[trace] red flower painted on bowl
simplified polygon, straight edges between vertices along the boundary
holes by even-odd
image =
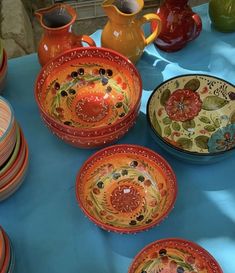
[[[170,118],[171,119],[177,121],[182,121],[190,120],[197,116],[201,109],[202,103],[201,99],[200,101],[200,96],[195,92],[191,90],[183,89],[179,89],[175,91],[171,94],[171,95],[166,103],[165,109]]]

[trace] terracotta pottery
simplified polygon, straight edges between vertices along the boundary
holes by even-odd
[[[14,272],[15,264],[15,254],[12,243],[11,242],[9,238],[10,244],[10,251],[11,253],[10,262],[9,266],[8,271],[7,273],[12,273]]]
[[[103,47],[109,48],[114,50],[124,55],[128,58],[134,63],[138,61],[142,54],[145,47],[156,39],[159,34],[161,30],[161,22],[159,18],[156,14],[146,14],[139,18],[139,14],[143,8],[144,4],[144,0],[136,0],[132,1],[128,0],[107,0],[103,2],[102,6],[109,19],[102,32],[101,39],[101,43]],[[147,22],[154,22],[155,29],[151,35],[146,38],[145,37],[141,27]]]
[[[235,143],[235,87],[229,83],[213,76],[198,74],[180,76],[167,80],[155,89],[148,101],[147,110],[148,122],[155,140],[160,145],[169,152],[178,157],[194,163],[211,163],[222,159],[234,153]]]
[[[212,255],[200,246],[193,242],[182,239],[176,238],[169,238],[156,241],[146,246],[134,259],[129,269],[128,273],[138,273],[142,272],[148,273],[152,272],[171,273],[197,272],[204,273],[224,273],[218,263]]]
[[[210,0],[209,3],[209,15],[212,23],[215,28],[220,31],[225,32],[234,32],[235,30],[235,1],[233,0]]]
[[[5,258],[5,242],[1,226],[0,229],[0,271],[1,273],[1,269],[3,265]]]
[[[160,223],[169,213],[172,209],[176,198],[177,190],[176,178],[174,172],[166,161],[158,154],[142,146],[122,144],[124,145],[116,145],[105,148],[97,152],[86,161],[79,171],[76,181],[76,194],[79,205],[89,219],[102,228],[111,231],[123,233],[134,233],[148,229]]]
[[[35,87],[35,94],[36,100],[43,118],[51,129],[56,128],[69,136],[76,136],[77,140],[83,142],[89,138],[97,139],[99,145],[104,145],[106,142],[105,136],[109,136],[113,134],[112,138],[116,140],[121,136],[114,133],[123,131],[131,127],[138,114],[142,90],[142,84],[140,76],[133,64],[126,58],[118,53],[108,49],[91,47],[79,48],[68,51],[56,58],[43,67],[37,79]],[[87,144],[81,146],[93,147]],[[102,139],[102,143],[99,144],[100,139]]]
[[[91,46],[95,46],[95,42],[89,36],[85,35],[75,35],[72,31],[72,26],[76,19],[76,10],[69,5],[64,4],[56,4],[49,7],[37,10],[35,13],[41,25],[44,30],[44,34],[43,34],[39,44],[38,51],[38,56],[40,64],[43,65],[51,59],[63,52],[69,49],[76,47],[82,47],[84,42]]]
[[[182,49],[188,42],[193,40],[198,37],[201,31],[202,27],[202,23],[199,15],[193,12],[191,8],[188,4],[189,0],[164,0],[158,9],[156,13],[160,18],[162,22],[162,28],[161,32],[158,37],[154,42],[155,46],[165,51],[170,52],[176,51]],[[153,32],[157,28],[155,22],[152,22],[151,27]]]

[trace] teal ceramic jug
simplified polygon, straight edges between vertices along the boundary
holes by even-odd
[[[225,32],[231,32],[235,31],[235,0],[210,0],[209,5],[209,15],[212,23],[215,28],[220,31]]]

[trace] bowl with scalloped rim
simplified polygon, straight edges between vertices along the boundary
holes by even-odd
[[[212,163],[226,158],[234,153],[235,141],[235,89],[233,85],[219,78],[207,75],[197,74],[178,76],[170,79],[164,82],[155,89],[148,100],[147,109],[147,118],[151,133],[155,141],[164,149],[173,155],[188,162],[201,164],[208,163]]]
[[[127,124],[133,114],[137,117],[142,91],[142,82],[139,74],[136,68],[127,58],[112,50],[103,48],[90,47],[88,48],[74,48],[63,53],[46,64],[41,70],[36,81],[35,88],[35,96],[41,115],[45,121],[62,132],[80,138],[94,138],[111,134],[120,129]]]
[[[168,238],[164,239],[158,240],[148,245],[141,250],[136,256],[130,266],[128,273],[149,273],[153,272],[170,273],[182,273],[186,272],[199,273],[223,273],[223,272],[220,266],[213,256],[207,251],[196,243],[184,239],[178,238]]]
[[[79,170],[76,181],[76,194],[78,202],[82,210],[90,220],[102,228],[111,231],[122,233],[134,233],[148,229],[158,224],[169,214],[173,207],[176,199],[177,191],[177,186],[175,174],[169,164],[158,154],[147,148],[136,145],[122,144],[124,145],[116,145],[105,148],[97,152],[88,159]]]

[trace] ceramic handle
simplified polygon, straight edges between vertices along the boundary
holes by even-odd
[[[78,46],[82,46],[82,42],[84,42],[88,44],[90,46],[96,46],[96,44],[94,40],[90,37],[86,35],[82,35],[80,36],[75,36],[74,43],[78,45]]]
[[[194,39],[199,36],[200,33],[202,29],[202,22],[200,16],[198,14],[194,13],[192,16],[193,19],[195,23],[196,27],[196,29],[193,37],[191,38]]]
[[[161,31],[162,25],[161,20],[159,16],[155,14],[150,14],[152,13],[144,15],[143,15],[140,20],[140,24],[142,25],[149,22],[156,22],[156,26],[152,33],[146,38],[145,37],[145,42],[146,46],[154,41],[160,33]]]

